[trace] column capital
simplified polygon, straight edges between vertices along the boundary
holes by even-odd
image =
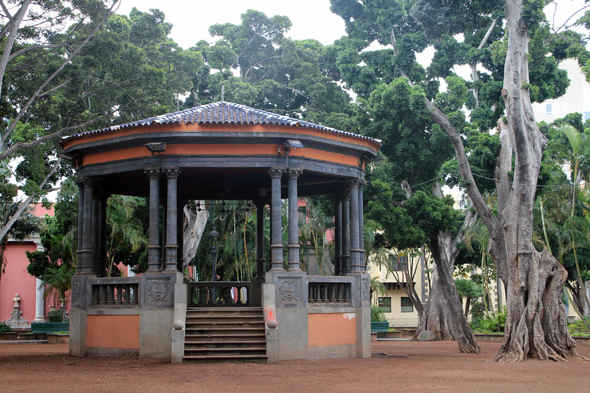
[[[78,180],[78,182],[85,188],[92,188],[94,183],[93,179],[89,177],[84,177]]]
[[[148,168],[145,168],[144,171],[148,176],[151,179],[155,178],[159,178],[161,172],[161,168],[157,167],[152,167]]]
[[[285,171],[283,168],[277,167],[271,167],[268,172],[270,176],[272,179],[281,178]]]
[[[303,173],[303,169],[301,168],[292,168],[288,169],[288,176],[290,180],[295,180]]]
[[[168,179],[175,178],[173,179],[177,179],[181,171],[179,167],[164,167],[163,169],[162,167],[162,172],[166,175]]]
[[[358,178],[351,178],[346,181],[347,188],[350,190],[351,189],[358,189],[361,180]]]
[[[367,185],[367,181],[363,179],[360,179],[359,182],[359,190],[363,190],[366,186]]]

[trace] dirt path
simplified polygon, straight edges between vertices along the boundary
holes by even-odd
[[[74,392],[79,393],[100,392],[340,392],[497,392],[590,392],[590,361],[574,361],[567,363],[529,361],[519,364],[497,364],[489,361],[499,348],[500,343],[480,342],[482,355],[460,355],[454,342],[426,343],[391,341],[373,343],[373,351],[397,356],[355,360],[285,361],[278,364],[189,364],[173,365],[161,360],[129,358],[75,358],[67,355],[67,345],[0,345],[0,392]],[[590,346],[579,346],[579,353],[590,358]]]

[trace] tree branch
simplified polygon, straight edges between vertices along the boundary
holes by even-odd
[[[0,152],[5,145],[5,142],[13,131],[24,114],[32,104],[38,97],[41,92],[71,61],[71,60],[77,56],[82,49],[87,43],[96,33],[108,17],[111,15],[115,8],[115,6],[119,4],[120,0],[115,0],[110,8],[88,36],[84,40],[72,54],[63,62],[61,66],[52,73],[48,78],[36,91],[19,112],[14,120],[13,120],[3,136],[0,145]],[[0,68],[0,76],[3,81],[5,65],[4,63],[4,69]],[[30,1],[32,0],[25,0],[25,3]],[[0,83],[0,90],[1,88],[1,81]]]
[[[20,203],[18,208],[14,215],[10,218],[0,231],[0,239],[4,239],[4,238],[18,219],[29,205],[35,197],[37,195],[31,195],[27,197]],[[47,175],[43,181],[39,186],[40,190],[44,188],[48,181],[58,169],[61,161],[59,157],[57,161],[51,170]]]

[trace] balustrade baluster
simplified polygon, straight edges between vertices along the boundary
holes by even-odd
[[[113,305],[114,303],[114,290],[113,286],[109,284],[109,285],[106,286],[107,294],[107,304],[109,305]]]
[[[122,285],[115,285],[116,295],[115,300],[115,304],[120,305],[123,303],[122,300]]]
[[[139,286],[139,284],[133,284],[131,288],[132,288],[132,290],[130,295],[132,300],[131,299],[132,304],[136,305],[138,304],[139,290],[138,292]]]
[[[99,304],[102,305],[106,305],[106,295],[105,290],[107,289],[103,286],[105,285],[98,285],[99,291]]]
[[[130,303],[130,285],[124,285],[124,304],[129,305]]]

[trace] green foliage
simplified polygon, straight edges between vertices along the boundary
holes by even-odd
[[[586,324],[580,319],[579,319],[574,322],[570,324],[568,324],[568,329],[571,335],[573,336],[582,337],[586,337],[590,336],[590,330]],[[586,318],[587,322],[590,322],[590,318]]]
[[[8,325],[4,322],[0,322],[0,333],[9,333],[13,331],[13,329]]]
[[[47,318],[48,322],[64,322],[64,318],[61,310],[55,310],[47,313]]]
[[[371,308],[371,322],[386,322],[387,320],[384,314],[382,309],[378,306],[372,305]]]
[[[483,296],[483,288],[479,285],[471,280],[458,278],[454,280],[457,290],[461,299],[468,299],[466,298],[475,299]]]
[[[494,317],[487,316],[483,318],[474,318],[471,324],[472,329],[477,333],[484,333],[482,334],[504,332],[504,328],[506,319],[506,312],[505,308],[502,312],[498,312]]]

